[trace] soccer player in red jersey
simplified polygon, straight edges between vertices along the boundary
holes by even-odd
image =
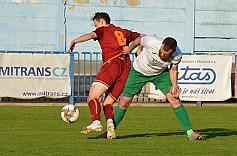
[[[90,89],[89,95],[87,100],[92,118],[92,124],[86,126],[81,129],[81,133],[86,134],[90,133],[92,131],[102,131],[102,126],[100,120],[101,105],[98,100],[105,92],[107,96],[104,101],[104,113],[107,123],[107,138],[110,139],[116,138],[115,129],[113,121],[113,109],[112,105],[118,98],[121,94],[127,79],[131,66],[131,62],[130,58],[128,54],[124,54],[123,47],[127,45],[138,37],[140,37],[140,33],[134,32],[130,30],[121,28],[110,23],[110,18],[108,14],[104,12],[97,12],[92,19],[96,28],[96,30],[90,33],[81,36],[73,40],[69,48],[69,52],[73,51],[75,44],[90,40],[91,39],[98,40],[102,50],[102,58],[104,63],[94,80]]]

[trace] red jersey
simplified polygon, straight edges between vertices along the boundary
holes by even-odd
[[[95,32],[97,36],[96,40],[97,39],[101,47],[102,51],[102,58],[104,62],[117,55],[118,55],[123,52],[123,46],[129,45],[129,43],[136,39],[140,34],[136,32],[132,32],[131,30],[123,29],[112,24],[108,25],[110,26],[103,27],[105,26],[97,28],[94,32]]]

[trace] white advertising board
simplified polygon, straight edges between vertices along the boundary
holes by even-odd
[[[232,60],[232,56],[226,55],[183,55],[182,61],[179,65],[178,82],[178,86],[179,84],[181,90],[180,99],[184,101],[223,101],[231,98],[231,74]],[[150,93],[153,95],[157,94],[158,92],[151,88]],[[161,97],[158,94],[157,97]]]
[[[40,97],[59,98],[70,96],[71,92],[70,81],[69,69],[70,57],[68,54],[34,54],[12,53],[1,53],[0,56],[0,97],[10,97],[22,99],[32,99]]]

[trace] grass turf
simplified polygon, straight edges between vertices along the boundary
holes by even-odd
[[[56,106],[48,107],[50,106],[0,106],[0,156],[19,155],[58,155],[82,155],[80,156],[94,155],[98,156],[103,155],[126,155],[130,156],[147,155],[236,155],[237,151],[236,145],[237,141],[237,107],[186,107],[192,124],[192,127],[208,138],[204,141],[188,141],[186,136],[175,117],[171,107],[130,107],[127,111],[124,119],[120,124],[116,131],[117,139],[111,140],[94,138],[101,133],[93,132],[87,135],[80,134],[80,128],[91,123],[90,113],[88,107],[78,107],[80,111],[80,118],[76,123],[70,124],[64,122],[59,115],[62,107]],[[105,126],[104,116],[101,113],[102,122]],[[104,125],[104,132],[106,128]]]

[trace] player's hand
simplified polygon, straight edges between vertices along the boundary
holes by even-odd
[[[130,54],[131,52],[129,48],[129,46],[124,46],[123,49],[124,54]]]
[[[76,44],[74,40],[73,40],[70,45],[68,52],[72,52],[74,50],[75,46],[75,44]]]
[[[179,86],[172,86],[170,89],[170,93],[176,98],[178,98],[180,94],[180,91]]]

